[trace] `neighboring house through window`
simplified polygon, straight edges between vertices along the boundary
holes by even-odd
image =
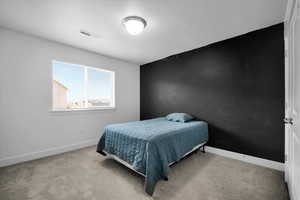
[[[67,98],[68,88],[66,87],[61,83],[56,80],[52,80],[53,88],[53,105],[55,105],[55,108],[58,109],[62,109],[67,108],[68,104]]]

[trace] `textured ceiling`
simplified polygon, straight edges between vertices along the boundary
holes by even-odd
[[[216,0],[102,0],[28,0],[24,1],[16,0],[0,0],[0,26],[27,33],[62,43],[85,49],[105,55],[140,64],[151,62],[171,55],[200,47],[215,42],[246,33],[250,31],[262,28],[279,23],[283,21],[287,0],[228,0],[224,1]],[[146,19],[148,24],[144,32],[137,36],[131,36],[126,32],[121,24],[121,20],[128,15],[137,15]],[[89,38],[79,34],[80,28],[98,36],[95,38]]]

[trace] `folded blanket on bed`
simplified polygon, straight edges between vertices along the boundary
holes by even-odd
[[[154,191],[154,187],[158,180],[162,179],[168,176],[169,168],[169,163],[180,160],[184,154],[190,151],[199,144],[208,141],[208,126],[206,122],[200,121],[192,121],[184,123],[168,121],[164,118],[156,118],[154,119],[141,121],[110,125],[106,127],[102,136],[98,144],[97,151],[98,152],[103,154],[103,150],[118,157],[133,166],[135,170],[144,174],[145,176],[145,190],[148,194],[152,195]]]

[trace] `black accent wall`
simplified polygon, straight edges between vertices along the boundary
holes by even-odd
[[[141,66],[141,119],[146,119],[163,116],[173,112],[186,112],[208,122],[210,127],[210,146],[281,162],[284,160],[284,126],[282,120],[284,116],[284,28],[282,23],[273,26],[193,50],[176,55]]]

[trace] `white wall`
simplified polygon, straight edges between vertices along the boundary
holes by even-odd
[[[139,120],[140,96],[139,92],[140,82],[139,66],[137,65],[122,61],[46,40],[0,28],[0,166],[8,165],[14,163],[54,154],[94,144],[97,142],[103,131],[104,126],[111,123]],[[51,78],[52,68],[51,64],[52,60],[67,62],[102,68],[115,71],[116,81],[116,110],[60,112],[51,112],[52,94],[52,82]]]

